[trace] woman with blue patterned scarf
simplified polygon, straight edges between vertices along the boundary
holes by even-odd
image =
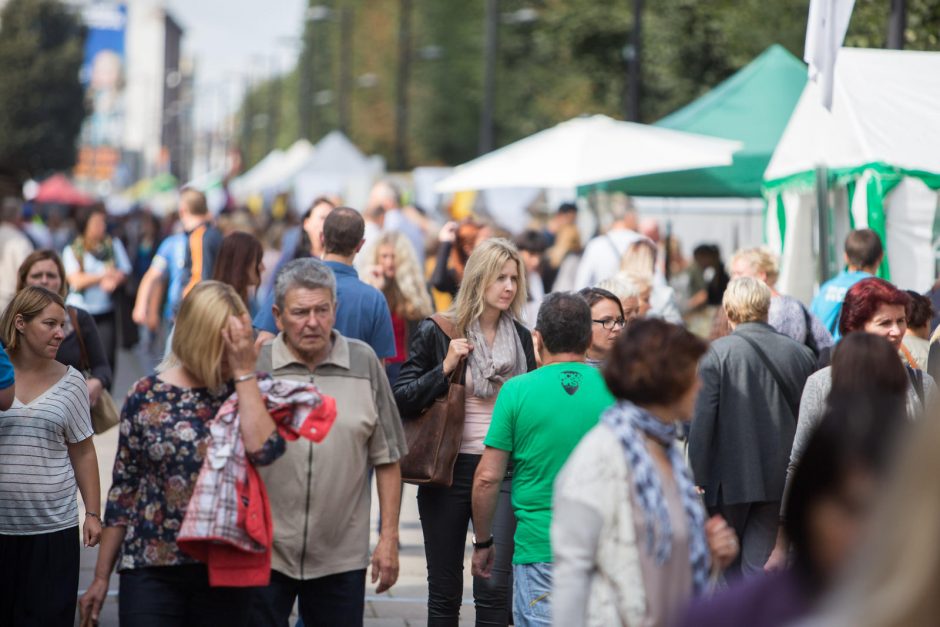
[[[633,322],[619,337],[603,370],[608,387],[618,402],[604,413],[599,424],[581,440],[556,481],[552,533],[555,566],[552,613],[556,624],[570,626],[594,625],[665,626],[673,624],[691,598],[705,591],[711,574],[724,568],[737,556],[738,544],[734,532],[719,516],[709,520],[676,438],[678,423],[691,419],[699,386],[696,364],[707,349],[704,342],[681,327],[656,319]]]

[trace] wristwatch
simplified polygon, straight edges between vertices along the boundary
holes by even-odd
[[[472,542],[474,549],[486,549],[491,547],[494,543],[494,537],[492,534],[487,541],[479,542],[474,534],[472,537]]]

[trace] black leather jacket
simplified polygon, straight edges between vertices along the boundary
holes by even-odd
[[[443,363],[449,347],[450,339],[429,317],[420,323],[410,340],[409,357],[403,365],[394,387],[394,394],[399,411],[403,419],[415,418],[432,405],[434,401],[448,393],[449,379],[443,375]],[[530,332],[521,323],[514,321],[515,327],[525,354],[528,372],[534,370],[536,366],[533,344]]]

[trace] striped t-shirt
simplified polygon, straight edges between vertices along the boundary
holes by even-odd
[[[75,477],[68,453],[68,445],[80,442],[92,436],[87,387],[84,379],[76,368],[69,367],[67,372],[57,383],[26,405],[16,399],[8,410],[0,413],[0,535],[30,535],[60,531],[78,524]]]

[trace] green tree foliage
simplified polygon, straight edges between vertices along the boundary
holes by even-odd
[[[846,46],[880,48],[886,46],[887,30],[891,3],[880,0],[856,0],[845,44]],[[904,35],[904,48],[911,50],[934,51],[940,50],[940,3],[935,0],[907,0],[907,25]]]
[[[460,163],[476,156],[483,85],[484,1],[469,2],[417,2],[415,8],[415,60],[412,65],[413,103],[411,134],[415,144],[410,152],[419,162]]]
[[[599,113],[625,119],[628,96],[626,48],[631,42],[634,23],[633,2],[600,3],[595,0],[501,0],[497,58],[495,130],[496,145],[503,145],[577,115]],[[645,0],[642,31],[641,122],[653,122],[698,98],[776,42],[802,58],[809,0],[770,2],[763,0]],[[409,86],[409,151],[413,164],[457,164],[477,155],[483,86],[485,1],[449,2],[434,0],[413,0],[411,75]],[[393,150],[399,0],[331,0],[330,9],[349,8],[355,21],[352,76],[373,76],[374,86],[354,89],[350,136],[365,151],[382,153],[390,162]],[[857,0],[845,45],[860,47],[884,47],[891,4],[886,0]],[[940,50],[940,3],[935,0],[909,0],[905,47],[914,50]],[[325,20],[307,32],[308,51],[315,41],[319,47],[312,51],[319,77],[317,89],[333,89],[339,79],[337,26]],[[336,119],[335,103],[320,105],[319,124],[328,125]],[[296,100],[284,101],[282,120],[297,111]],[[278,134],[282,149],[299,135]],[[297,99],[299,78],[293,75],[294,87],[290,98]],[[330,128],[320,126],[313,142]],[[253,150],[259,159],[267,151]],[[283,128],[297,129],[284,121]]]
[[[19,180],[73,167],[76,160],[76,142],[85,114],[84,90],[78,77],[83,57],[85,29],[79,17],[70,9],[57,0],[10,0],[0,15],[0,171]]]
[[[713,2],[696,2],[692,0],[664,0],[651,5],[644,24],[643,77],[641,100],[642,122],[652,122],[691,102],[740,69],[773,43],[779,43],[800,58],[802,52],[808,3],[804,0],[781,3],[769,3],[758,0],[717,0]]]
[[[301,136],[298,85],[299,72],[296,68],[289,72],[260,82],[250,87],[242,101],[239,116],[241,122],[239,145],[247,167],[255,164],[273,149],[286,149]],[[269,125],[274,125],[274,144],[270,144]]]

